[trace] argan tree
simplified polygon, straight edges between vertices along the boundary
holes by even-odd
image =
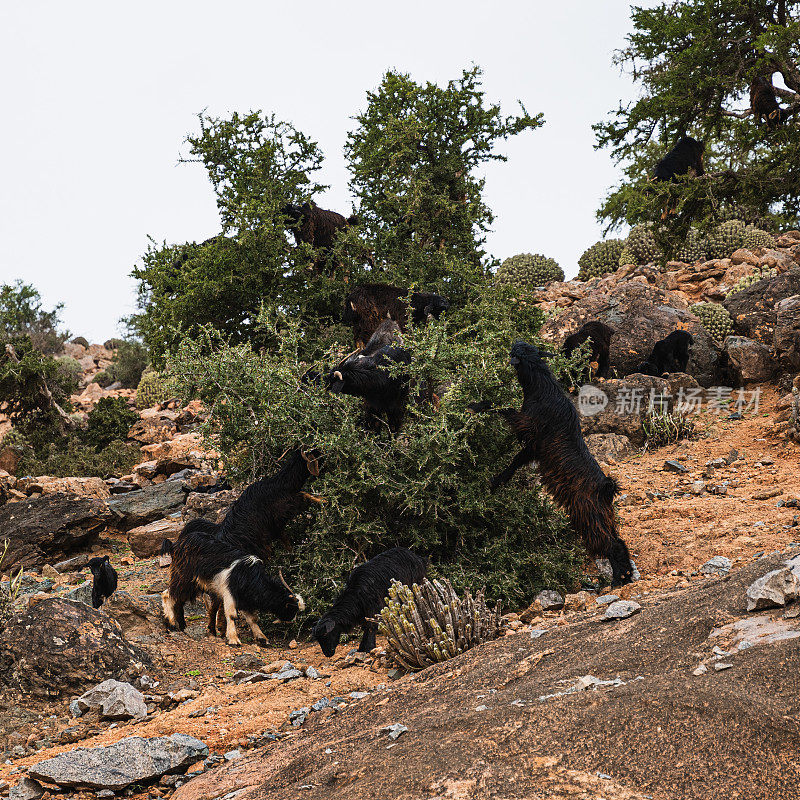
[[[737,216],[753,223],[769,214],[796,220],[800,208],[800,35],[800,3],[795,0],[669,0],[652,8],[632,7],[633,33],[614,59],[638,83],[640,98],[617,109],[607,120],[594,126],[599,148],[609,148],[615,161],[624,167],[625,180],[607,196],[597,215],[611,227],[665,219],[660,232],[682,237],[690,223],[706,224],[714,219]],[[656,162],[685,134],[705,142],[705,176],[660,183],[650,181]],[[757,114],[750,101],[750,86],[760,77],[781,110],[771,120]]]
[[[385,268],[384,279],[436,288],[455,299],[466,283],[483,277],[486,268],[485,235],[494,218],[483,198],[484,179],[477,173],[482,165],[493,160],[505,161],[507,157],[495,150],[497,143],[523,131],[543,125],[542,115],[530,116],[522,106],[519,116],[503,116],[499,105],[487,103],[481,84],[481,70],[475,65],[443,87],[431,82],[420,84],[406,74],[388,70],[377,90],[367,93],[367,109],[355,117],[358,125],[347,137],[346,152],[351,176],[350,187],[359,204],[358,212],[374,244],[377,262]]]

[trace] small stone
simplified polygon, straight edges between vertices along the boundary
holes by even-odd
[[[395,740],[401,735],[409,729],[407,727],[399,723],[394,723],[382,728],[382,732],[388,732],[389,739]]]
[[[536,601],[538,601],[543,611],[553,611],[558,610],[564,607],[564,598],[557,592],[553,590],[542,590],[536,597]]]
[[[630,600],[619,600],[610,604],[603,615],[603,620],[615,620],[624,619],[629,617],[641,610],[640,604]]]
[[[195,690],[185,688],[171,694],[170,695],[171,700],[176,703],[180,703],[192,699],[199,697],[199,692]]]
[[[224,753],[224,759],[227,761],[232,761],[237,759],[241,757],[242,753],[239,749],[235,749]]]
[[[664,462],[663,469],[666,471],[673,472],[681,474],[686,473],[689,471],[687,467],[675,460],[668,460]]]
[[[70,701],[69,707],[69,711],[72,717],[77,718],[81,716],[83,712],[79,703],[77,699]]]
[[[722,576],[727,575],[731,568],[732,563],[729,559],[723,556],[714,556],[702,565],[699,570],[700,573],[705,575]]]
[[[306,677],[313,679],[320,679],[320,674],[313,666],[309,666],[305,668],[305,673]]]
[[[691,673],[695,676],[700,676],[707,673],[708,669],[705,664],[701,664]]]
[[[607,605],[619,600],[619,596],[614,594],[606,594],[602,595],[596,599],[596,605]]]
[[[690,489],[691,493],[695,495],[700,495],[705,489],[706,485],[705,481],[697,480],[692,482]]]
[[[111,679],[109,679],[89,690],[76,700],[78,706],[83,712],[93,709],[99,709],[100,719],[115,719],[144,718],[147,714],[147,709],[143,694],[130,684]]]
[[[480,705],[475,708],[476,713],[477,712],[482,712],[488,710],[488,706],[484,705]]]
[[[293,639],[293,640],[290,641],[289,645],[289,649],[297,649],[298,645],[297,641]]]
[[[38,800],[44,793],[44,788],[38,781],[24,777],[14,786],[10,788],[9,795],[9,800]]]
[[[771,571],[754,582],[749,586],[746,593],[747,603],[747,610],[751,611],[778,606],[784,606],[788,600],[795,599],[800,596],[800,577],[790,567],[784,567],[779,569]]]
[[[331,701],[326,697],[324,697],[314,703],[310,707],[311,711],[317,712],[331,705]]]
[[[732,668],[733,664],[721,662],[714,663],[714,670],[718,672],[726,670]]]
[[[96,797],[100,800],[109,800],[115,797],[115,793],[109,789],[104,789],[96,792]]]
[[[530,629],[530,638],[535,639],[541,637],[547,633],[547,629]]]
[[[352,691],[348,696],[353,699],[357,700],[362,699],[370,695],[368,692],[358,691]]]

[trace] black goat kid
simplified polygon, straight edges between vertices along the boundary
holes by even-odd
[[[518,340],[511,349],[510,356],[524,395],[522,409],[518,411],[511,409],[498,410],[515,433],[523,447],[508,467],[493,478],[491,483],[492,491],[509,481],[520,467],[535,461],[543,485],[566,511],[572,527],[582,538],[590,554],[596,558],[609,558],[613,571],[613,585],[628,583],[632,578],[632,567],[627,546],[618,534],[612,499],[619,490],[617,482],[604,474],[586,446],[581,430],[577,411],[544,362],[537,347]],[[490,404],[481,403],[472,406],[472,411],[485,410]]]
[[[693,336],[686,331],[678,330],[671,333],[663,339],[656,342],[648,358],[638,366],[636,371],[643,374],[658,377],[666,373],[687,371],[690,355],[690,349],[693,343]]]
[[[93,580],[92,589],[92,606],[95,608],[100,608],[106,598],[110,597],[117,588],[118,582],[118,575],[115,569],[110,564],[109,556],[91,558],[88,564],[91,571]]]
[[[384,606],[393,579],[408,586],[421,582],[425,577],[427,566],[426,559],[405,548],[395,547],[379,554],[367,562],[356,567],[349,576],[345,588],[335,601],[330,610],[316,623],[312,635],[318,642],[326,658],[333,656],[343,633],[348,633],[359,624],[364,629],[359,648],[360,652],[370,652],[376,645],[377,625],[369,619],[375,617]]]
[[[225,639],[230,646],[241,646],[234,621],[238,612],[243,615],[258,643],[265,644],[266,638],[257,621],[258,612],[270,613],[282,621],[290,621],[305,607],[301,597],[293,593],[283,580],[269,576],[261,559],[218,538],[216,525],[207,520],[197,519],[187,524],[174,544],[169,586],[162,594],[162,606],[168,629],[185,629],[184,605],[206,592],[225,611]],[[209,612],[209,631],[215,633],[217,615],[215,610]]]
[[[597,363],[596,376],[607,379],[610,365],[610,342],[615,331],[607,325],[599,321],[588,321],[578,331],[566,337],[562,347],[564,353],[568,356],[588,339],[591,343],[589,363]]]
[[[369,428],[379,430],[383,415],[392,433],[401,427],[409,394],[409,380],[407,374],[391,374],[386,368],[394,364],[407,365],[411,363],[410,355],[402,346],[402,338],[398,324],[391,320],[385,320],[370,339],[365,348],[347,357],[328,377],[330,392],[345,394],[363,398]]]

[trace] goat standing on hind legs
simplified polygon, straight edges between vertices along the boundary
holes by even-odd
[[[609,558],[613,572],[612,586],[631,582],[633,570],[627,545],[618,535],[612,499],[619,490],[617,482],[604,474],[586,446],[575,407],[554,378],[537,348],[519,340],[512,348],[510,356],[524,395],[522,409],[518,411],[511,409],[498,410],[524,446],[507,467],[490,481],[492,492],[509,481],[520,467],[536,460],[543,484],[560,506],[565,509],[572,527],[582,538],[590,554],[596,558]],[[480,411],[490,409],[492,404],[484,402],[472,405],[471,410]]]

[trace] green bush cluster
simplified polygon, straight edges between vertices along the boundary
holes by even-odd
[[[742,248],[745,230],[745,223],[740,220],[729,220],[716,225],[709,233],[707,239],[707,247],[709,258],[718,259],[729,257],[736,249]]]
[[[35,349],[46,354],[54,354],[60,350],[68,336],[68,332],[59,330],[59,315],[63,304],[58,305],[51,311],[44,311],[39,292],[31,285],[18,280],[11,284],[0,284],[0,344],[23,338],[29,339]]]
[[[630,263],[642,265],[663,260],[663,252],[658,243],[651,225],[640,224],[633,227],[624,243],[624,250],[621,256],[619,266]]]
[[[222,455],[228,474],[238,482],[248,482],[275,469],[277,458],[292,446],[318,446],[324,455],[324,471],[309,487],[326,501],[292,526],[293,549],[275,556],[307,601],[311,613],[318,613],[333,597],[356,562],[394,545],[412,546],[431,558],[433,574],[444,575],[459,589],[487,585],[487,595],[517,605],[530,601],[542,586],[573,587],[583,553],[566,526],[564,518],[525,474],[495,495],[488,491],[488,480],[518,447],[499,415],[470,415],[467,405],[485,397],[504,405],[518,405],[521,393],[507,358],[511,344],[518,338],[533,340],[542,321],[539,312],[516,309],[505,298],[512,291],[501,286],[443,321],[409,331],[404,342],[412,354],[411,377],[415,388],[430,387],[440,400],[433,405],[427,392],[413,391],[404,427],[396,434],[365,435],[361,402],[356,398],[329,395],[321,386],[299,381],[310,367],[322,370],[341,356],[337,353],[314,365],[303,360],[302,331],[295,320],[281,316],[272,317],[265,339],[275,343],[273,348],[256,351],[246,345],[230,345],[208,330],[203,340],[185,338],[169,370],[182,380],[181,395],[199,395],[210,415],[202,430],[209,444]],[[564,360],[556,355],[552,366],[560,372]]]
[[[563,281],[565,277],[563,270],[556,261],[541,254],[522,253],[505,259],[495,273],[495,279],[497,283],[519,288],[525,287],[530,288],[544,286],[555,281]]]
[[[763,269],[757,268],[749,275],[745,276],[738,280],[728,292],[726,297],[742,291],[751,285],[763,279],[773,277],[777,275],[777,271],[773,268],[769,269]]]
[[[683,439],[692,438],[695,434],[695,421],[687,415],[679,412],[671,412],[665,409],[663,410],[649,412],[642,421],[642,426],[645,436],[645,449],[655,449],[675,443]]]
[[[716,340],[721,342],[729,335],[733,334],[733,326],[732,319],[729,313],[721,304],[707,302],[693,305],[690,309],[700,320],[703,326],[712,336]]]
[[[683,243],[675,252],[674,256],[676,260],[688,264],[694,264],[695,262],[708,260],[708,252],[706,238],[697,228],[691,227]]]
[[[71,342],[73,344],[82,346],[85,348],[89,348],[89,342],[84,336],[79,336],[72,339]]]
[[[763,248],[773,248],[777,245],[775,239],[772,234],[753,225],[746,225],[742,240],[742,246],[748,249]]]
[[[581,256],[578,261],[579,266],[578,279],[584,281],[607,273],[614,272],[619,267],[624,247],[624,240],[611,238],[597,242],[588,248]]]

